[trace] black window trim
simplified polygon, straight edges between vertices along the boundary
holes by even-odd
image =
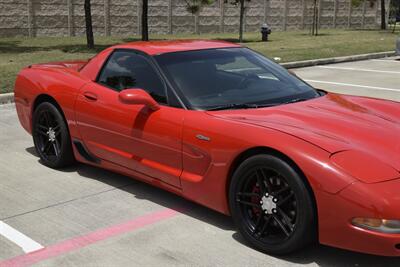
[[[170,106],[168,90],[172,90],[173,93],[184,110],[188,110],[186,106],[181,99],[177,94],[174,89],[166,78],[164,74],[153,57],[146,53],[140,50],[127,48],[116,48],[109,54],[107,58],[102,65],[97,74],[94,82],[99,85],[105,88],[118,92],[116,89],[109,86],[99,81],[100,77],[109,61],[115,52],[119,52],[124,51],[129,52],[143,56],[145,59],[155,71],[161,81],[164,88],[164,92],[168,103],[159,103],[160,105],[165,106]]]

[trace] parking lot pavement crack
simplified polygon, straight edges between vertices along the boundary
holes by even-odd
[[[94,193],[64,201],[60,202],[50,205],[36,209],[24,212],[14,215],[2,218],[0,218],[0,221],[5,221],[11,219],[28,214],[39,211],[54,207],[55,207],[67,204],[76,201],[80,200],[99,195],[110,192],[116,190],[125,188],[136,183],[134,180],[133,182],[129,183],[119,186],[114,187],[110,189]]]

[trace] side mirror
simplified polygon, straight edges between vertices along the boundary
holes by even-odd
[[[148,107],[152,110],[155,111],[161,108],[160,107],[159,105],[147,92],[142,89],[136,88],[138,89],[128,89],[124,90],[119,93],[119,98],[121,102],[125,104],[138,105],[144,105]]]

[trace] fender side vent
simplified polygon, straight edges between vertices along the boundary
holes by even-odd
[[[73,141],[73,142],[80,155],[88,161],[98,164],[100,163],[100,159],[90,154],[90,153],[80,141],[76,140]]]

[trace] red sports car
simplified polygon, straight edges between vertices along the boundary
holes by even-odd
[[[63,62],[31,65],[20,72],[15,84],[15,101],[20,123],[33,137],[34,144],[43,164],[52,168],[61,168],[78,161],[124,174],[165,189],[225,214],[231,215],[240,233],[254,247],[267,253],[276,254],[290,253],[312,242],[373,254],[392,256],[400,256],[400,104],[395,102],[335,94],[315,89],[283,68],[249,49],[232,43],[211,41],[163,41],[159,42],[138,42],[110,47],[88,61]]]

